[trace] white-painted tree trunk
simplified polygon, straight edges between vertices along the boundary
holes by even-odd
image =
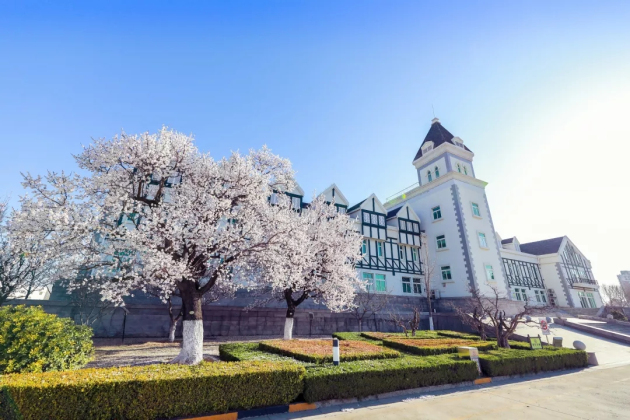
[[[294,318],[290,318],[289,317],[285,318],[284,339],[286,340],[290,340],[293,338],[292,337]]]
[[[435,330],[434,329],[433,319],[431,315],[429,317],[429,326],[431,331]]]
[[[183,320],[183,337],[182,348],[179,355],[172,360],[171,363],[186,364],[192,365],[200,363],[203,359],[203,320]]]
[[[175,335],[177,324],[177,322],[171,322],[171,324],[169,330],[169,342],[174,342],[175,340]]]

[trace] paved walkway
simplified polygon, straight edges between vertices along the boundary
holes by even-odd
[[[586,344],[586,350],[590,352],[595,352],[600,365],[605,365],[621,363],[630,363],[630,345],[623,344],[618,342],[590,334],[557,324],[552,323],[549,326],[551,334],[548,341],[552,342],[555,335],[563,338],[563,347],[572,348],[574,340],[580,340]],[[540,334],[544,342],[546,340],[538,327],[532,326],[519,325],[516,332],[521,335],[526,336],[529,334],[533,336]],[[568,320],[573,321],[578,319],[571,318]]]
[[[586,319],[574,318],[568,318],[567,320],[574,323],[577,323],[605,330],[619,333],[630,336],[630,326],[619,324],[613,323],[609,323],[605,321],[599,321]]]
[[[494,383],[473,388],[455,389],[425,394],[336,406],[305,412],[262,417],[266,420],[277,419],[307,419],[312,420],[333,418],[343,420],[358,420],[453,419],[466,420],[481,419],[488,420],[552,418],[557,419],[630,419],[630,364],[595,367],[578,371],[540,375],[527,378]]]

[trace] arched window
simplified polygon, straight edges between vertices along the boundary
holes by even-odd
[[[463,172],[461,170],[461,166],[458,162],[457,167],[459,173]]]
[[[467,169],[464,165],[464,171],[465,175],[468,175],[467,170]]]
[[[440,176],[439,173],[439,169],[436,165],[435,170],[435,175],[436,179]]]
[[[431,182],[432,180],[432,176],[431,171],[427,171],[427,174],[428,182]]]

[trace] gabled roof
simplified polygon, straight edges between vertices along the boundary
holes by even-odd
[[[354,205],[349,208],[348,207],[347,213],[351,213],[353,211],[357,209],[361,206],[361,204],[367,200],[367,198]]]
[[[330,197],[330,199],[334,200],[336,204],[348,206],[349,202],[343,194],[334,182],[319,195],[327,198]]]
[[[522,244],[520,244],[520,248],[521,252],[536,255],[543,255],[556,253],[558,252],[563,241],[564,237],[559,237],[550,239],[533,242]]]
[[[387,214],[386,218],[389,219],[393,217],[395,217],[402,207],[403,206],[399,206],[387,212]]]
[[[455,137],[448,130],[443,127],[437,118],[432,119],[432,124],[429,130],[414,159],[414,161],[422,157],[422,148],[426,142],[433,142],[433,148],[436,148],[444,143],[456,144],[451,140]],[[464,150],[470,151],[465,145],[464,146]]]

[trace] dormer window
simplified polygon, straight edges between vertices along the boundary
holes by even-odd
[[[433,150],[433,142],[431,141],[429,141],[422,149],[423,154],[425,154],[432,150]]]
[[[439,178],[440,174],[439,176],[439,169],[436,165],[435,170],[435,175],[436,179]]]
[[[462,172],[461,167],[461,166],[458,162],[457,167],[457,169],[460,174]]]
[[[427,174],[428,182],[431,182],[432,180],[432,176],[431,171],[427,171]]]
[[[464,171],[465,175],[468,175],[466,166],[464,166]]]

